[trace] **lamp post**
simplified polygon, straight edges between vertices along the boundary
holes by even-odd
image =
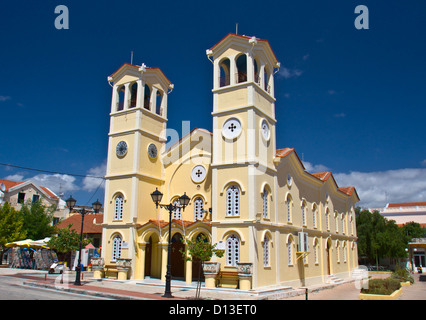
[[[170,262],[171,252],[171,222],[172,212],[178,208],[182,208],[184,212],[185,207],[189,204],[190,198],[186,195],[186,191],[179,199],[180,205],[166,204],[160,204],[163,195],[157,188],[151,195],[152,199],[158,209],[158,205],[159,206],[168,210],[169,212],[169,224],[168,245],[167,266],[166,279],[165,292],[163,297],[169,298],[173,298],[171,291],[171,266]]]
[[[76,269],[76,278],[74,284],[76,286],[80,286],[82,285],[80,281],[81,271],[81,259],[82,251],[83,231],[84,217],[87,212],[84,207],[80,211],[80,212],[82,216],[81,226],[80,241],[80,247],[79,252],[78,263]],[[71,196],[66,201],[66,203],[70,211],[71,212],[75,205],[77,201]],[[92,203],[92,207],[95,213],[98,213],[99,211],[102,206],[102,204],[97,200],[96,202]]]

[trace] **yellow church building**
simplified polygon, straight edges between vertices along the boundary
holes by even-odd
[[[240,289],[253,289],[277,285],[297,287],[327,282],[331,275],[344,279],[349,277],[358,264],[354,207],[359,198],[354,187],[339,187],[330,172],[311,173],[306,171],[295,150],[291,148],[276,149],[274,75],[280,65],[267,40],[230,33],[206,52],[213,65],[213,106],[212,110],[213,132],[197,128],[166,149],[168,97],[173,85],[159,68],[124,64],[108,78],[113,89],[111,106],[106,181],[102,252],[105,265],[105,277],[114,277],[116,269],[126,271],[124,278],[134,279],[157,278],[165,281],[168,247],[169,211],[155,207],[150,195],[156,188],[163,193],[163,203],[179,204],[178,199],[184,192],[191,198],[186,210],[176,209],[172,217],[171,273],[173,277],[190,282],[198,278],[198,265],[190,261],[184,261],[180,252],[186,248],[181,239],[195,239],[201,234],[226,251],[222,258],[213,257],[218,272],[206,273],[206,286],[233,285],[231,281],[220,281],[221,275],[237,276]]]

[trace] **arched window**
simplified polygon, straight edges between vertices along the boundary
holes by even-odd
[[[287,217],[287,222],[291,222],[292,220],[292,200],[290,195],[288,195],[286,201]]]
[[[312,211],[313,223],[313,227],[316,228],[317,228],[317,217],[318,209],[316,204],[314,204]]]
[[[318,264],[318,247],[319,247],[318,243],[318,239],[316,239],[315,238],[313,247],[314,253],[314,263],[317,264]]]
[[[230,85],[230,61],[228,58],[224,58],[219,64],[220,73],[219,78],[220,76],[219,82],[219,86],[221,87]]]
[[[262,196],[263,204],[263,218],[265,219],[269,218],[268,197],[268,192],[266,188],[264,188]]]
[[[337,233],[339,232],[338,221],[338,215],[337,210],[334,214],[335,231]]]
[[[330,220],[329,222],[330,218],[329,220],[330,214],[328,207],[326,210],[325,216],[326,224],[326,228],[329,232],[330,228]]]
[[[114,220],[122,220],[123,216],[123,206],[124,200],[122,195],[118,195],[115,199],[114,216]]]
[[[173,212],[172,219],[181,219],[181,211],[180,204],[181,206],[179,199],[176,199],[173,203],[174,206],[178,206]]]
[[[345,219],[346,221],[345,215],[343,212],[341,215],[342,229],[342,233],[345,234],[346,234],[346,223]]]
[[[301,212],[302,210],[302,225],[305,226],[306,226],[306,202],[304,201],[302,201]]]
[[[117,111],[120,111],[124,109],[125,91],[125,86],[123,85],[118,88],[118,96],[117,107]]]
[[[270,265],[269,256],[269,238],[265,234],[263,241],[264,260],[264,267],[268,267]]]
[[[345,240],[342,244],[342,254],[343,262],[346,263],[346,242]]]
[[[146,84],[145,83],[144,102],[144,107],[145,109],[150,110],[150,101],[151,91],[148,85]]]
[[[247,82],[247,57],[245,54],[241,54],[237,59],[236,61],[237,71],[237,83]]]
[[[226,215],[229,216],[239,216],[239,204],[240,202],[239,197],[240,193],[239,188],[235,185],[233,185],[228,188],[226,193],[227,195],[227,210]]]
[[[115,261],[119,258],[121,257],[122,240],[121,236],[117,235],[113,238],[112,256],[112,260]]]
[[[131,96],[130,97],[130,101],[129,108],[133,108],[136,107],[137,99],[137,84],[136,82],[132,84],[130,88],[130,92]]]
[[[202,220],[203,218],[204,209],[203,206],[203,200],[201,197],[197,197],[194,201],[194,220]]]
[[[288,265],[293,265],[293,241],[292,237],[289,237],[287,243],[288,259]]]
[[[254,59],[254,81],[260,86],[259,67],[257,61],[257,59]]]
[[[340,245],[338,239],[336,242],[336,259],[339,264],[340,262],[340,256],[339,251]]]
[[[156,98],[156,114],[161,115],[161,107],[163,96],[163,95],[162,91],[158,90],[157,89]]]
[[[229,266],[236,266],[236,263],[239,262],[240,252],[240,243],[239,238],[237,235],[233,234],[229,236],[228,235],[226,242],[226,265]]]

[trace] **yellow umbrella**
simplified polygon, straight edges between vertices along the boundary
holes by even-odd
[[[47,242],[51,239],[48,237],[45,238],[40,240],[32,241],[30,243],[30,247],[32,248],[36,248],[36,249],[40,248],[49,249],[49,247],[47,247]]]
[[[34,240],[30,239],[26,239],[26,240],[17,241],[9,243],[6,244],[5,247],[31,247],[31,242]]]

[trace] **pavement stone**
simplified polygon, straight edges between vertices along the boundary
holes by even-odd
[[[60,275],[47,275],[47,271],[0,268],[0,276],[10,276],[22,278],[25,285],[36,287],[41,287],[89,295],[109,297],[114,299],[141,300],[171,300],[163,297],[164,289],[164,283],[156,279],[117,281],[119,280],[104,279],[100,280],[92,278],[92,272],[83,272],[82,286],[74,286],[75,273],[71,272]],[[231,289],[221,288],[201,288],[201,298],[211,300],[262,300],[266,299],[293,300],[306,300],[305,288],[288,288],[271,287],[260,290],[242,291],[237,292]],[[355,282],[347,281],[337,285],[320,285],[308,287],[308,300],[358,300],[359,289],[355,288]],[[414,285],[403,288],[403,292],[398,300],[426,300],[426,281],[419,281],[419,274],[414,274],[415,281]],[[175,300],[181,300],[194,299],[196,283],[187,284],[183,281],[172,280],[172,293]],[[384,277],[387,275],[379,274],[372,277]]]

